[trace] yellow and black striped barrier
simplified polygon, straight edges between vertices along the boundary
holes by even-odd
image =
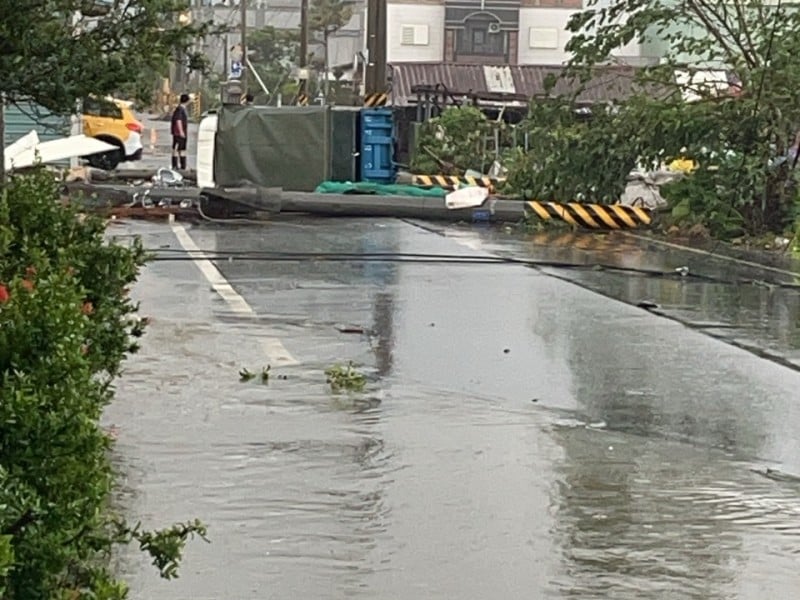
[[[297,98],[296,104],[299,106],[307,106],[309,102],[309,97],[305,94],[299,94]]]
[[[536,216],[543,220],[562,220],[574,226],[595,229],[631,229],[643,226],[649,226],[652,222],[652,215],[649,209],[619,204],[608,205],[575,203],[564,203],[528,201],[527,205]]]
[[[436,175],[412,175],[412,184],[417,186],[436,187],[440,187],[447,190],[452,190],[463,186],[480,187],[489,188],[492,192],[500,185],[505,182],[504,178],[462,176]]]
[[[384,106],[388,103],[388,99],[389,95],[385,92],[380,92],[366,95],[364,99],[364,106],[369,107],[380,107]]]

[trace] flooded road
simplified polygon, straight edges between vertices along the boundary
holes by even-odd
[[[583,286],[597,286],[601,294],[521,265],[273,260],[219,260],[219,269],[253,313],[221,298],[192,261],[153,262],[135,289],[144,313],[153,317],[140,354],[130,361],[105,420],[121,428],[115,455],[126,478],[121,500],[131,516],[153,527],[197,516],[209,525],[210,544],[190,544],[179,581],[163,582],[135,554],[126,560],[134,598],[205,599],[320,598],[570,598],[724,598],[755,599],[792,597],[800,579],[795,563],[800,546],[800,469],[800,374],[674,321],[607,297],[624,290],[656,295],[655,280],[611,273],[573,272]],[[199,249],[215,252],[395,253],[481,255],[489,251],[541,258],[555,249],[494,232],[430,231],[396,220],[297,220],[256,228],[195,228],[188,232]],[[778,289],[784,312],[729,300],[749,333],[748,340],[767,340],[788,357],[793,352],[799,310],[792,289]],[[331,394],[322,371],[332,364],[352,359],[370,379],[363,395]],[[182,245],[166,225],[134,225],[118,232],[142,234],[146,245],[179,255]],[[618,258],[643,264],[686,257],[633,250]],[[270,363],[270,383],[238,381],[241,367],[257,372]],[[678,301],[692,315],[711,311],[689,297]],[[781,339],[770,319],[775,313],[792,325]],[[360,326],[365,333],[341,333],[341,325]]]

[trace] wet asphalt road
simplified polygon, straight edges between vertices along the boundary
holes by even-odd
[[[197,516],[209,524],[212,544],[192,543],[179,581],[161,583],[140,557],[125,559],[135,598],[211,599],[312,598],[622,598],[789,598],[800,583],[795,560],[800,547],[800,482],[787,474],[799,474],[800,373],[712,336],[764,351],[789,364],[800,360],[798,289],[774,286],[792,278],[777,272],[766,275],[722,260],[650,247],[646,242],[591,236],[520,235],[502,230],[429,227],[395,220],[294,220],[257,227],[205,226],[189,230],[192,243],[208,251],[497,254],[527,258],[637,266],[668,271],[681,266],[723,279],[763,279],[773,286],[650,277],[587,269],[535,269],[519,265],[224,260],[216,264],[253,315],[234,301],[224,301],[192,261],[152,262],[135,288],[145,314],[154,317],[141,353],[131,360],[106,417],[120,428],[116,459],[127,477],[120,498],[129,513],[151,527]],[[366,392],[358,396],[330,394],[322,371],[331,364],[352,359],[371,379]],[[119,225],[119,234],[142,233],[147,246],[181,253],[183,247],[167,225]],[[272,365],[270,384],[238,382],[239,368],[259,369]],[[689,326],[614,299],[635,303],[646,298]],[[362,326],[365,334],[338,332],[343,324]]]

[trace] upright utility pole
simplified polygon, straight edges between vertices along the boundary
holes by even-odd
[[[387,27],[386,18],[386,0],[368,0],[367,5],[367,61],[365,79],[365,95],[386,92],[386,31]]]
[[[308,45],[308,0],[301,0],[301,21],[300,26],[301,32],[299,53],[300,53],[298,66],[300,71],[299,76],[299,88],[298,95],[307,95],[307,75],[306,71],[307,67]]]
[[[247,0],[240,0],[241,20],[240,28],[241,30],[241,47],[242,55],[241,64],[242,72],[241,76],[242,88],[242,95],[247,94],[247,77],[248,69],[246,40],[247,22]]]

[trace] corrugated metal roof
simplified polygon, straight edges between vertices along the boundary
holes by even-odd
[[[69,134],[70,124],[70,117],[61,117],[54,115],[42,107],[26,102],[20,102],[16,105],[12,104],[5,108],[5,126],[4,145],[9,145],[34,129],[42,142],[53,140]]]
[[[500,97],[504,93],[512,100],[527,99],[545,94],[545,83],[549,77],[559,76],[565,68],[560,66],[524,65],[505,65],[492,67],[483,65],[436,63],[391,63],[392,99],[394,105],[406,105],[416,101],[417,95],[412,91],[415,86],[444,86],[452,95],[483,94]],[[578,99],[583,102],[594,102],[620,99],[631,95],[634,84],[635,67],[608,66],[599,70]],[[552,95],[564,94],[578,87],[565,80],[558,80]],[[513,81],[513,92],[508,83],[509,73]]]

